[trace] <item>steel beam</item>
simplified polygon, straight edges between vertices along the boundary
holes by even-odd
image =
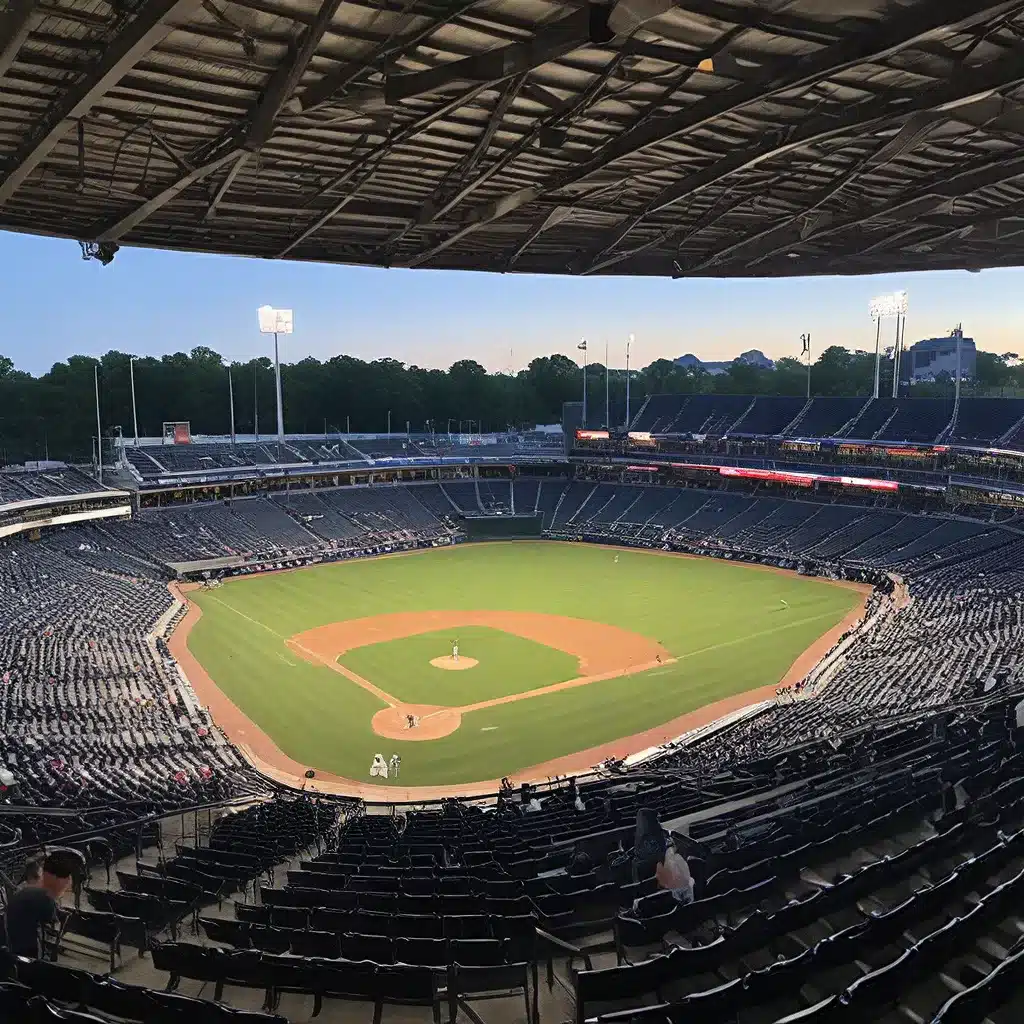
[[[290,61],[283,63],[271,77],[260,102],[251,117],[244,145],[248,151],[258,151],[272,135],[279,114],[301,80],[323,37],[330,27],[342,0],[323,0],[313,22],[302,34]]]
[[[801,245],[810,244],[878,219],[902,215],[906,218],[926,213],[924,206],[967,196],[979,190],[1024,176],[1024,156],[1008,160],[1002,158],[952,174],[947,169],[939,172],[913,188],[881,204],[843,216],[835,214],[825,223],[809,231],[794,233],[792,222],[768,229],[742,242],[743,248],[760,242],[756,254],[740,255],[748,267],[766,261]]]
[[[233,160],[234,165],[219,188],[204,217],[207,222],[215,216],[216,209],[246,161],[237,155],[258,151],[272,135],[281,111],[306,69],[324,35],[328,30],[342,0],[324,0],[312,24],[305,29],[290,59],[281,64],[272,75],[260,99],[241,124],[235,124],[192,154],[193,158],[175,181],[125,215],[96,229],[94,240],[115,241],[127,234],[187,188],[205,179]]]
[[[521,88],[525,76],[519,76],[507,83],[480,136],[463,162],[452,170],[421,205],[416,217],[389,237],[382,247],[381,253],[389,251],[411,231],[434,222],[459,203],[471,189],[458,187],[469,175],[486,152],[509,106]]]
[[[568,107],[555,112],[536,125],[534,129],[479,175],[466,184],[444,208],[448,212],[469,195],[507,167],[524,152],[528,150],[542,131],[553,129],[574,117],[594,100],[621,65],[625,55],[617,54],[606,66],[601,73]],[[413,267],[420,264],[458,240],[452,237],[417,253],[399,265]],[[531,201],[539,197],[537,190],[530,188]],[[675,83],[662,95],[670,95],[676,88]],[[437,220],[436,215],[428,221],[416,226],[424,226]],[[408,232],[403,230],[402,236]]]
[[[929,90],[921,90],[915,99],[893,110],[885,96],[848,109],[844,116],[824,115],[808,120],[789,133],[783,143],[771,142],[721,158],[665,188],[640,211],[628,220],[605,245],[600,255],[607,253],[646,217],[662,211],[735,173],[753,168],[770,159],[774,159],[810,145],[816,145],[862,130],[873,123],[926,110],[942,111],[999,89],[1024,82],[1024,61],[1015,55],[980,67],[964,71],[952,81]]]
[[[88,113],[92,106],[112,89],[136,63],[171,31],[171,22],[188,20],[203,0],[149,0],[109,44],[99,62],[57,100],[33,137],[22,144],[8,161],[0,182],[0,205],[6,202],[53,150],[73,123]]]
[[[883,30],[884,43],[872,56],[871,61],[880,60],[895,50],[902,49],[922,40],[941,28],[949,26],[950,15],[955,14],[956,2],[922,11],[918,9],[900,19],[896,19]],[[864,40],[844,40],[813,58],[798,62],[800,80],[783,88],[809,87],[863,61]],[[594,258],[595,265],[648,216],[661,210],[689,194],[686,178],[682,181],[666,188],[604,242],[601,250]],[[965,27],[977,23],[978,18],[989,18],[1009,7],[1024,7],[1020,2],[994,4],[995,10],[979,11],[977,3],[960,4],[963,16],[959,24]],[[884,95],[864,106],[881,108],[891,108],[891,100]],[[778,83],[785,79],[763,85],[762,99],[779,91]],[[649,137],[651,129],[637,134],[633,144],[642,143]],[[746,85],[724,92],[724,97],[750,90]],[[914,108],[909,104],[898,108],[894,113],[900,114]],[[860,51],[861,57],[851,58],[850,53],[855,49]],[[698,124],[690,124],[691,129],[707,123],[705,119]],[[620,143],[624,146],[631,145],[626,137]],[[928,28],[922,28],[923,18],[928,21]],[[861,107],[856,107],[849,113],[854,114]],[[703,107],[706,101],[695,106]]]
[[[540,191],[547,193],[559,191],[607,168],[611,163],[707,125],[754,102],[798,88],[807,88],[848,68],[880,60],[953,27],[965,28],[1024,7],[1022,0],[1001,0],[996,3],[976,0],[948,0],[944,3],[914,8],[856,36],[844,38],[816,53],[793,62],[793,68],[785,75],[756,78],[706,98],[674,114],[649,120],[604,146],[592,160],[553,177]],[[471,223],[478,229],[534,200],[538,187],[524,188],[472,213]],[[636,218],[629,221],[602,245],[598,258],[617,244],[653,210],[645,208]],[[417,254],[417,263],[435,253]],[[453,243],[449,240],[434,250],[439,251]]]
[[[277,258],[283,258],[302,242],[325,225],[350,202],[357,190],[361,189],[372,176],[380,162],[394,146],[402,144],[437,120],[442,118],[470,102],[489,87],[486,83],[475,87],[438,108],[428,112],[401,128],[390,137],[376,146],[368,153],[353,160],[348,169],[321,190],[318,198],[325,196],[348,183],[359,176],[353,189],[288,242],[286,247],[277,253]]]
[[[506,270],[511,270],[520,258],[540,235],[551,228],[556,226],[564,221],[573,213],[573,208],[566,206],[556,206],[545,215],[540,218],[530,229],[526,237],[517,247],[507,261]]]
[[[218,188],[205,213],[203,219],[205,224],[215,219],[218,207],[233,184],[237,176],[249,159],[251,154],[247,151],[243,151],[237,158]]]
[[[440,28],[457,18],[476,5],[481,0],[462,0],[455,9],[440,18],[431,21],[418,30],[394,43],[387,41],[379,45],[362,59],[344,64],[305,89],[289,106],[289,113],[307,113],[331,102],[359,76],[368,69],[385,60],[394,62],[415,49]],[[381,91],[381,106],[384,99]]]
[[[14,62],[31,29],[38,0],[10,0],[5,10],[0,11],[0,79],[4,76]]]
[[[806,197],[806,205],[796,214],[752,236],[743,237],[701,258],[698,263],[688,268],[688,272],[695,273],[708,268],[722,260],[746,249],[757,249],[766,239],[788,237],[794,234],[799,241],[809,235],[808,218],[816,214],[821,217],[820,208],[832,199],[862,173],[887,162],[909,149],[945,118],[930,111],[924,111],[909,118],[895,136],[866,158],[858,161],[835,180]]]
[[[176,180],[154,196],[118,220],[94,231],[92,241],[116,241],[176,197],[187,188],[201,181],[231,161],[237,159],[237,151],[230,151],[211,162],[195,169]]]
[[[417,72],[388,75],[385,80],[385,93],[388,104],[397,104],[403,100],[433,92],[454,82],[462,83],[485,82],[497,84],[566,55],[588,43],[589,11],[585,8],[554,22],[539,27],[531,38],[486,52]]]

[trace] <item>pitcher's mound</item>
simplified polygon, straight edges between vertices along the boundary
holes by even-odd
[[[461,656],[456,660],[451,656],[445,656],[432,659],[430,663],[433,666],[444,670],[459,671],[469,669],[474,667],[478,664],[478,660],[469,657]]]

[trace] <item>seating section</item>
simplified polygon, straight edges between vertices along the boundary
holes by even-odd
[[[923,398],[814,397],[809,404],[802,398],[778,396],[656,395],[645,401],[634,422],[633,429],[658,434],[694,434],[714,437],[780,436],[796,438],[840,438],[926,444],[935,443],[1024,448],[1024,399],[962,397],[955,424],[953,399]]]
[[[954,406],[952,399],[917,398],[919,399],[905,399],[897,402],[894,416],[888,419],[882,429],[873,436],[879,440],[925,443],[934,443],[951,422]]]
[[[104,490],[103,486],[91,477],[72,467],[36,471],[26,470],[0,470],[0,505],[14,502],[76,494],[86,494]]]
[[[841,435],[842,429],[860,414],[868,399],[862,396],[848,397],[824,397],[813,397],[809,407],[783,432],[787,437],[826,438]]]
[[[157,566],[100,548],[95,531],[67,531],[50,534],[34,544],[15,543],[0,548],[0,761],[16,781],[4,794],[5,802],[27,807],[84,809],[129,806],[164,810],[265,791],[266,785],[224,738],[198,703],[163,641],[176,607]],[[42,818],[20,824],[26,839],[44,825]],[[55,818],[44,824],[75,826],[81,823]]]
[[[747,435],[779,435],[801,412],[807,404],[807,399],[801,398],[778,396],[758,396],[739,421],[735,423],[730,431],[730,435],[736,436]]]
[[[1018,908],[1024,889],[1024,762],[1008,714],[1018,698],[993,696],[893,720],[817,731],[771,751],[727,743],[728,731],[705,745],[722,758],[705,760],[689,749],[671,752],[636,775],[562,784],[544,792],[507,791],[493,809],[452,802],[392,816],[337,811],[305,798],[264,802],[218,823],[205,846],[181,846],[163,869],[117,874],[122,889],[86,888],[88,901],[112,909],[72,914],[64,935],[99,936],[98,921],[108,920],[118,952],[145,919],[149,987],[129,986],[57,963],[12,960],[0,1006],[21,1006],[31,998],[129,1020],[162,1020],[170,1009],[201,1015],[186,987],[214,1000],[211,1015],[228,1015],[232,1003],[263,1004],[246,1021],[318,1017],[337,1001],[362,1004],[374,1020],[401,1007],[402,1019],[439,1021],[497,995],[509,1001],[493,1020],[627,1022],[751,1019],[765,1022],[907,1019],[940,1022],[1017,1019],[1022,968]],[[634,880],[633,825],[641,807],[655,811],[689,862],[696,899],[681,905],[650,876]],[[251,884],[288,864],[276,884]],[[189,914],[198,916],[198,931],[182,935]],[[528,796],[537,796],[540,810],[526,810]],[[552,1000],[570,1009],[552,1014]]]
[[[997,445],[1004,434],[1013,433],[1015,428],[1024,424],[1024,399],[983,398],[965,397],[961,400],[955,424],[946,439],[947,443],[987,447]]]
[[[519,477],[279,492],[270,497],[144,511],[130,521],[70,528],[0,546],[0,764],[14,776],[0,820],[0,867],[10,876],[33,848],[67,842],[85,854],[88,875],[67,902],[51,941],[56,961],[0,957],[0,1019],[100,1024],[129,1021],[282,1022],[341,1011],[345,1019],[470,1020],[678,1024],[695,1020],[821,1024],[900,1020],[1005,1024],[1020,1019],[1024,953],[1018,907],[1024,894],[1024,753],[1016,711],[1024,695],[1024,541],[1013,519],[991,522],[868,496],[843,504],[810,489],[796,500],[776,491]],[[250,767],[211,722],[171,656],[165,639],[183,610],[167,587],[167,563],[243,553],[276,558],[450,534],[457,507],[478,514],[539,513],[550,535],[727,558],[859,582],[869,589],[862,617],[807,675],[803,685],[647,753],[635,767],[613,760],[587,777],[503,790],[495,800],[400,805],[390,814],[357,801],[283,791]],[[643,868],[632,844],[639,810],[654,810],[689,864],[694,899],[682,903]],[[170,842],[158,817],[207,803],[231,804],[203,827],[198,816]],[[892,400],[872,420],[883,433],[904,413]],[[713,400],[674,417],[733,415]],[[115,978],[80,969],[83,944]],[[919,422],[937,423],[938,405]]]
[[[549,460],[564,457],[564,441],[561,434],[532,431],[517,435],[487,435],[480,437],[417,434],[343,437],[338,435],[321,440],[302,440],[290,437],[280,446],[275,437],[260,441],[241,441],[234,443],[196,438],[188,445],[163,444],[124,447],[126,459],[141,479],[150,480],[176,474],[281,466],[358,465],[390,460],[440,458],[448,459],[489,458],[514,461],[530,459]],[[0,496],[4,492],[0,478]],[[66,490],[54,493],[73,493]]]

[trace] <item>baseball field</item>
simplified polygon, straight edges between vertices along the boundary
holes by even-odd
[[[458,545],[399,556],[358,560],[232,580],[214,590],[193,589],[188,595],[201,612],[184,631],[189,676],[221,726],[242,744],[280,750],[288,761],[345,779],[368,782],[373,755],[401,755],[401,786],[444,786],[568,768],[573,754],[632,753],[641,734],[705,708],[803,674],[863,604],[863,593],[820,580],[717,560],[550,541]],[[231,703],[207,700],[213,687]]]

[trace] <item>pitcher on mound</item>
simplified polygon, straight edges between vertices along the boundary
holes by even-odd
[[[452,644],[452,659],[454,663],[458,663],[459,657],[459,644],[457,639],[455,639]]]

